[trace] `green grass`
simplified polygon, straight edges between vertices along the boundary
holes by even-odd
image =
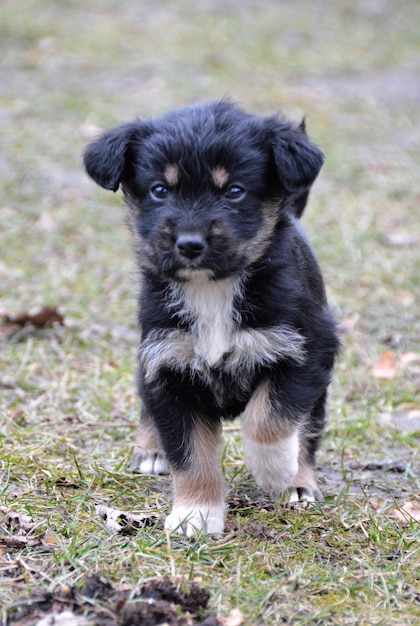
[[[420,55],[420,6],[417,1],[368,3],[302,2],[141,1],[67,2],[3,0],[0,10],[2,152],[0,156],[0,307],[12,313],[38,305],[59,305],[66,327],[0,335],[0,506],[32,517],[31,543],[19,547],[12,542],[20,528],[0,526],[0,605],[4,624],[12,624],[17,612],[11,607],[26,593],[77,586],[94,571],[121,588],[135,589],[149,579],[169,576],[181,586],[195,580],[211,592],[209,611],[224,618],[234,606],[242,610],[245,625],[295,624],[410,625],[420,619],[419,521],[398,519],[395,512],[409,502],[419,511],[419,419],[397,419],[419,409],[420,364],[417,360],[399,367],[390,381],[376,378],[371,367],[385,351],[393,351],[397,365],[407,352],[420,353],[419,294],[420,261],[418,92],[414,91]],[[305,115],[310,133],[327,154],[326,165],[314,188],[304,221],[324,271],[333,310],[346,327],[330,399],[331,418],[319,459],[325,502],[300,512],[269,502],[243,469],[237,423],[225,430],[224,468],[230,505],[225,536],[221,539],[168,537],[161,528],[170,500],[170,479],[133,476],[128,468],[139,411],[133,383],[136,358],[135,307],[136,280],[121,198],[95,188],[83,172],[80,154],[95,131],[131,117],[152,115],[172,106],[228,94],[258,113],[282,110],[297,120]],[[157,516],[158,523],[129,534],[111,534],[95,511],[96,504]],[[363,464],[384,459],[404,461],[403,473],[365,470]],[[389,237],[401,234],[400,245]]]

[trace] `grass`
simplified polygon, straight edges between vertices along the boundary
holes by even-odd
[[[232,607],[242,610],[244,624],[416,624],[420,618],[419,524],[414,515],[398,514],[408,503],[419,512],[419,361],[405,355],[420,353],[419,301],[420,249],[419,195],[417,186],[420,134],[416,122],[420,94],[414,90],[420,53],[419,8],[417,1],[369,3],[298,2],[147,2],[64,2],[5,0],[0,8],[2,154],[0,189],[0,306],[11,314],[38,305],[58,305],[66,326],[1,334],[0,372],[0,506],[33,519],[29,532],[4,520],[0,530],[0,602],[3,624],[16,623],[21,595],[79,584],[94,571],[119,588],[136,589],[149,579],[169,576],[180,586],[196,580],[211,592],[209,611],[226,620]],[[136,355],[135,276],[120,198],[97,189],[84,176],[79,155],[93,133],[123,119],[154,114],[174,105],[230,94],[248,108],[263,113],[282,109],[296,120],[306,114],[309,131],[327,154],[326,166],[313,192],[304,223],[324,270],[332,308],[346,329],[330,398],[331,418],[319,459],[325,502],[304,511],[293,511],[271,502],[258,490],[243,468],[237,423],[225,430],[224,466],[230,507],[223,539],[168,537],[160,525],[170,497],[169,478],[136,477],[127,470],[138,416],[133,374]],[[97,503],[158,517],[158,523],[128,534],[111,534],[95,511]],[[375,377],[373,366],[385,352],[390,352],[396,366],[388,379]],[[367,461],[403,461],[402,472],[365,469]],[[27,543],[12,543],[20,535]]]

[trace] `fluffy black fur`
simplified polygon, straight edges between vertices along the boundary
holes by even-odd
[[[141,280],[139,315],[142,332],[139,381],[143,412],[135,463],[141,471],[162,471],[165,456],[175,476],[174,518],[166,524],[171,530],[180,527],[190,535],[191,526],[182,522],[182,511],[204,530],[220,532],[223,522],[211,522],[214,506],[222,509],[219,480],[203,477],[216,463],[213,452],[203,444],[203,432],[216,441],[221,419],[244,415],[244,432],[251,448],[249,465],[259,483],[277,495],[290,485],[295,489],[295,500],[320,498],[314,477],[315,454],[324,425],[326,393],[338,345],[334,321],[328,311],[322,277],[312,250],[299,223],[311,187],[324,161],[321,151],[308,138],[304,125],[296,126],[277,116],[267,117],[252,116],[226,100],[173,110],[155,119],[125,123],[109,131],[86,148],[84,159],[87,172],[103,188],[115,191],[121,186],[129,209],[130,224],[135,237]],[[290,479],[268,477],[275,463],[287,475],[298,454],[298,471],[290,470]],[[290,460],[276,461],[287,448],[290,434]],[[260,418],[250,410],[254,405],[261,414],[261,427],[255,426]],[[273,454],[273,463],[256,457]],[[293,448],[294,432],[299,441],[298,451]]]

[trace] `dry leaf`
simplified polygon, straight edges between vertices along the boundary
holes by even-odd
[[[43,618],[36,622],[35,626],[88,626],[92,623],[82,616],[74,614],[72,611],[66,610],[59,612],[52,612],[44,616]]]
[[[129,532],[150,524],[156,524],[158,518],[154,515],[138,515],[103,505],[97,505],[94,512],[104,520],[106,528],[111,532],[115,533],[124,532]]]
[[[53,217],[49,211],[43,210],[36,224],[36,228],[42,232],[49,233],[54,231],[57,227],[57,221]]]
[[[341,320],[341,330],[344,332],[353,332],[358,325],[360,321],[360,314],[358,313],[351,313],[347,315]]]
[[[413,521],[420,522],[420,502],[407,501],[397,507],[392,508],[389,513],[392,517],[401,523],[407,524]]]
[[[87,122],[80,126],[81,135],[86,139],[94,139],[100,134],[101,130],[99,127],[94,124]]]
[[[9,547],[16,547],[20,548],[26,546],[34,547],[38,546],[53,547],[55,542],[44,525],[36,521],[30,516],[13,510],[7,507],[0,507],[0,512],[2,515],[2,525],[11,533],[8,535],[2,535],[0,538],[0,544]]]
[[[401,305],[405,307],[410,307],[414,305],[415,303],[416,298],[414,293],[410,291],[406,290],[399,290],[394,293],[395,300]]]
[[[372,373],[375,378],[380,379],[386,380],[390,380],[395,378],[398,372],[398,368],[395,359],[395,354],[391,351],[385,351],[374,364],[372,368]]]
[[[33,547],[41,542],[38,539],[34,541],[30,541],[27,537],[13,536],[8,536],[2,535],[0,538],[0,545],[9,548],[22,548],[28,545]]]
[[[350,463],[350,469],[355,470],[359,470],[376,471],[380,470],[385,472],[389,472],[404,473],[407,469],[408,465],[404,461],[398,460],[379,460],[375,461],[367,461],[360,463]]]
[[[55,480],[55,485],[58,487],[67,487],[79,489],[77,488],[81,487],[70,478],[71,477],[66,476],[61,476]]]
[[[52,548],[57,547],[57,542],[54,536],[49,533],[51,532],[47,531],[42,539],[42,544],[46,547]]]
[[[415,352],[406,352],[408,353],[403,353],[400,358],[400,364],[404,366],[409,365],[413,363],[420,363],[420,354]]]
[[[223,618],[218,618],[222,626],[240,626],[244,620],[244,615],[239,609],[235,608],[230,611],[227,617]]]
[[[0,507],[0,511],[3,515],[3,523],[5,527],[12,531],[16,534],[25,534],[33,530],[36,524],[32,517],[28,515],[15,511],[7,507]]]
[[[5,322],[7,323],[3,323],[0,327],[0,335],[6,337],[10,335],[8,334],[13,334],[14,325],[11,323]]]
[[[420,234],[418,233],[406,230],[401,230],[385,233],[382,239],[384,244],[393,247],[402,247],[413,246],[417,245],[420,241]]]
[[[415,432],[420,430],[420,410],[416,409],[410,409],[408,410],[400,409],[392,412],[392,420],[393,424],[401,430],[407,432]]]
[[[47,326],[52,326],[55,322],[62,326],[64,325],[64,317],[58,312],[57,307],[39,306],[27,311],[22,311],[16,314],[3,313],[2,317],[3,317],[6,327],[12,325],[22,326],[31,325],[37,328],[43,328]]]

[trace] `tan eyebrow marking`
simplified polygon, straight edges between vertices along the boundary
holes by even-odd
[[[180,177],[180,173],[178,168],[176,165],[172,164],[168,164],[165,169],[164,172],[164,178],[168,185],[172,186],[176,186],[179,182]]]
[[[226,184],[229,178],[229,174],[225,168],[221,166],[217,166],[219,167],[215,167],[212,171],[212,177],[214,185],[220,189],[222,189]]]

